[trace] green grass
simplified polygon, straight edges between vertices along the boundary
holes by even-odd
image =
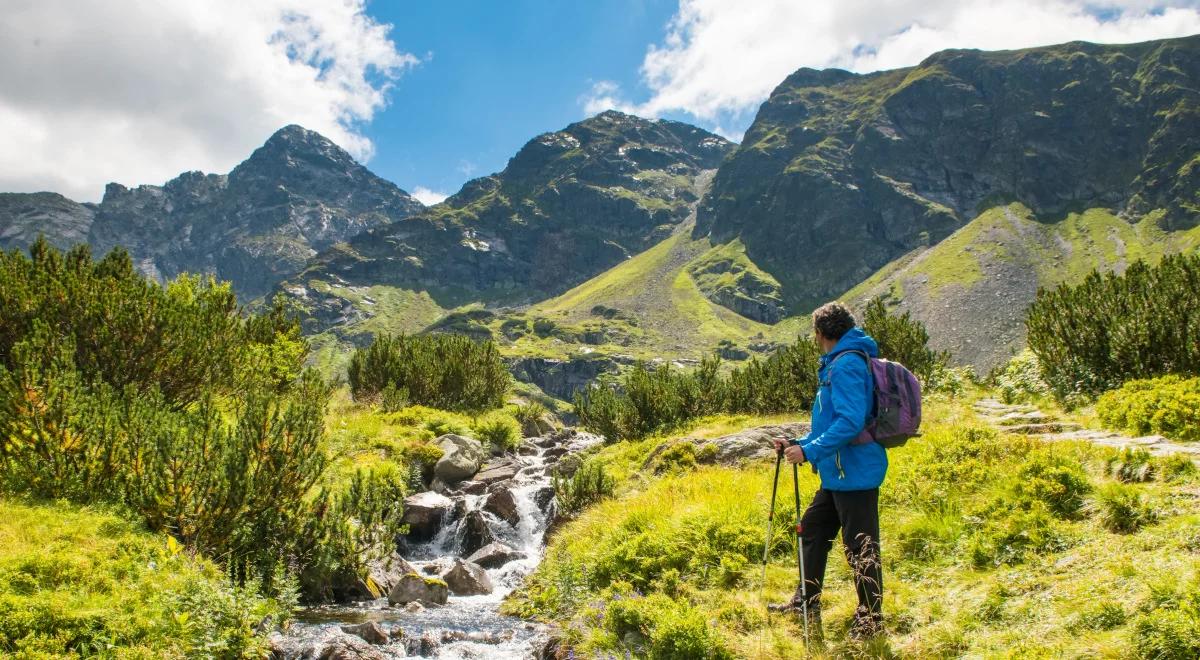
[[[188,555],[164,535],[148,533],[118,514],[106,510],[50,503],[29,503],[0,498],[0,656],[30,659],[94,657],[109,658],[261,657],[265,652],[264,640],[254,628],[266,617],[278,617],[280,606],[229,586],[214,564]]]
[[[888,454],[893,464],[881,495],[888,638],[864,646],[846,640],[844,626],[855,606],[848,571],[838,549],[831,554],[824,606],[827,644],[811,649],[811,657],[1104,657],[1153,656],[1174,645],[1185,650],[1200,636],[1200,610],[1188,600],[1200,581],[1200,503],[1195,499],[1196,475],[1120,486],[1132,495],[1118,499],[1111,495],[1115,482],[1104,470],[1111,451],[1071,442],[1045,446],[1027,438],[998,435],[982,427],[968,406],[978,391],[955,401],[931,400],[924,437]],[[555,536],[540,567],[525,589],[506,602],[506,609],[556,622],[578,656],[674,657],[669,649],[701,640],[741,658],[803,657],[800,626],[793,618],[766,614],[764,603],[785,600],[795,586],[794,552],[786,522],[794,517],[789,495],[778,505],[772,559],[763,585],[760,560],[771,476],[770,461],[740,469],[709,467],[659,477],[640,469],[646,455],[665,438],[607,446],[590,458],[619,479],[615,498],[595,504]],[[1153,511],[1136,530],[1109,531],[1109,520],[1129,505]],[[715,433],[774,420],[716,420]],[[802,469],[801,493],[807,499],[817,486],[815,476]],[[1063,498],[1062,483],[1076,496]]]

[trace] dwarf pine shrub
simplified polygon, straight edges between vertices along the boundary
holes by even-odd
[[[1169,255],[1153,266],[1141,261],[1131,264],[1123,274],[1101,274],[1095,270],[1080,284],[1040,290],[1026,317],[1029,345],[1040,361],[1044,378],[1055,396],[1064,401],[1075,395],[1092,397],[1132,379],[1149,378],[1171,373],[1200,374],[1200,327],[1193,320],[1200,316],[1200,255]]]
[[[511,379],[493,340],[478,342],[468,337],[455,334],[431,334],[416,336],[379,336],[369,346],[355,350],[351,358],[347,374],[351,392],[356,400],[374,400],[389,387],[407,392],[407,400],[413,403],[447,410],[478,411],[501,407]]]
[[[1200,377],[1186,378],[1176,375],[1168,375],[1159,378],[1128,381],[1119,388],[1101,395],[1096,406],[1097,415],[1107,427],[1141,435],[1154,433],[1178,440],[1192,441],[1200,440]]]
[[[586,462],[570,477],[554,476],[553,481],[559,511],[567,515],[572,515],[590,505],[612,496],[615,488],[615,480],[606,474],[602,465]]]
[[[1093,505],[1102,525],[1111,532],[1121,534],[1130,534],[1136,532],[1146,525],[1154,523],[1158,518],[1157,512],[1136,487],[1118,483],[1109,485],[1097,492]]]
[[[993,381],[998,390],[1002,401],[1009,404],[1030,401],[1049,392],[1048,386],[1041,377],[1041,368],[1036,354],[1027,348],[1013,358],[994,376]]]
[[[472,428],[475,438],[497,450],[514,450],[522,442],[521,426],[513,416],[500,412],[492,412],[480,417],[473,423]]]

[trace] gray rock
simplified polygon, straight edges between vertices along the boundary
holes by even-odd
[[[502,488],[487,496],[482,510],[484,510],[492,513],[515,527],[520,521],[520,516],[515,498],[510,489]]]
[[[402,523],[410,525],[408,537],[413,540],[420,541],[429,540],[437,533],[447,516],[453,509],[453,501],[443,495],[431,491],[427,491],[405,498]]]
[[[716,462],[722,465],[734,465],[747,461],[764,460],[774,457],[773,440],[798,438],[806,436],[811,427],[806,423],[788,423],[788,424],[764,426],[745,430],[732,434],[713,439],[686,438],[682,442],[692,442],[698,451],[707,445],[714,445],[717,449]],[[651,452],[642,464],[643,469],[650,467],[658,456],[676,441],[662,443]]]
[[[430,603],[439,605],[446,604],[448,597],[448,589],[446,583],[438,579],[424,577],[415,573],[410,573],[402,577],[387,596],[391,605],[402,605],[412,602],[417,601],[423,604]]]
[[[583,464],[583,458],[577,454],[569,454],[560,458],[551,466],[550,471],[555,475],[564,478],[569,478],[573,476]]]
[[[466,481],[459,484],[459,488],[464,494],[473,495],[478,495],[483,494],[486,490],[488,484],[478,481],[471,480],[473,481]]]
[[[493,463],[490,463],[475,475],[475,481],[481,482],[485,484],[490,484],[500,481],[510,479],[516,475],[521,466],[512,460],[505,460]]]
[[[541,487],[533,493],[533,500],[540,510],[545,514],[549,511],[551,506],[555,501],[556,492],[554,486],[549,485]]]
[[[447,434],[437,439],[437,445],[445,452],[435,465],[434,472],[436,477],[451,486],[472,477],[479,469],[486,456],[482,445],[476,440],[452,434]]]
[[[371,644],[380,645],[389,643],[390,639],[389,634],[377,623],[372,621],[358,624],[341,626],[341,631],[347,634],[356,636]]]
[[[315,655],[307,657],[313,657],[317,660],[386,660],[387,656],[373,647],[365,640],[357,636],[344,633],[339,633],[324,640],[323,645]]]
[[[568,447],[562,446],[549,447],[543,452],[543,456],[547,459],[552,459],[560,457],[566,454],[570,451]]]
[[[482,595],[490,594],[493,590],[493,585],[485,570],[479,565],[469,561],[457,559],[451,569],[443,577],[451,592],[459,596]]]
[[[464,520],[465,531],[462,549],[463,554],[468,555],[489,544],[496,540],[487,523],[486,519],[481,512],[476,510],[468,513]]]
[[[359,590],[360,597],[373,599],[385,597],[404,574],[416,572],[415,568],[396,553],[385,558],[371,561],[367,566],[367,578],[360,581]]]
[[[525,553],[516,550],[500,542],[494,542],[485,546],[469,556],[467,561],[474,563],[486,569],[497,568],[512,561],[526,558]]]

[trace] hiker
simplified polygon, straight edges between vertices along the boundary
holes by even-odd
[[[879,356],[876,342],[856,326],[852,313],[839,302],[830,302],[812,312],[815,340],[824,353],[820,359],[818,391],[812,409],[811,431],[805,438],[775,441],[777,451],[783,449],[785,458],[792,464],[810,463],[822,482],[801,518],[802,556],[807,588],[809,625],[820,632],[820,597],[829,552],[840,528],[846,556],[853,572],[858,603],[850,633],[853,638],[869,638],[882,632],[882,576],[879,545],[879,488],[889,467],[885,449],[875,442],[851,443],[862,433],[872,411],[874,381],[863,353],[873,358]],[[803,589],[799,585],[791,602],[771,606],[771,610],[803,612]]]

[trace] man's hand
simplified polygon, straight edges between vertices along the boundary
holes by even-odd
[[[802,464],[807,461],[802,448],[798,445],[793,445],[788,440],[782,439],[774,439],[773,443],[776,451],[783,453],[790,463]]]
[[[802,464],[807,461],[804,452],[801,446],[797,445],[791,445],[784,451],[784,455],[789,463],[798,464]]]

